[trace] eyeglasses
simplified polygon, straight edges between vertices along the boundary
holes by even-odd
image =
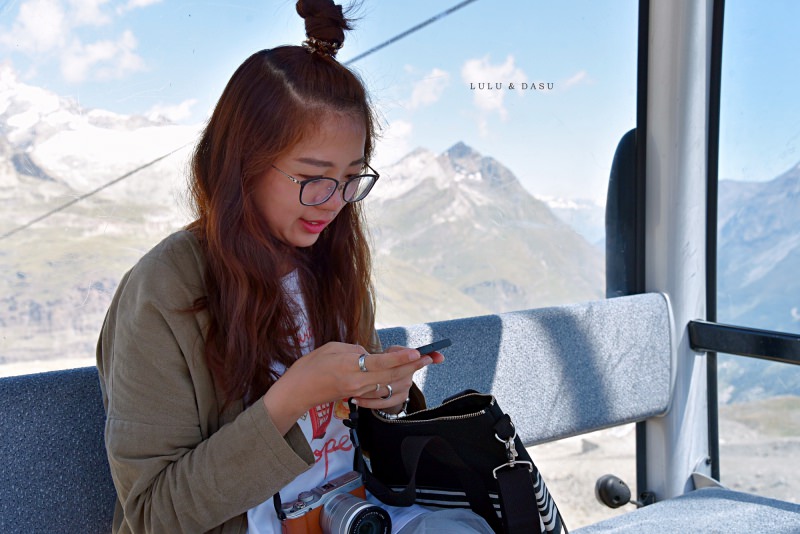
[[[306,206],[315,206],[327,202],[337,190],[341,190],[344,202],[353,203],[362,200],[368,195],[380,176],[370,165],[366,166],[372,173],[356,175],[341,183],[337,179],[321,176],[303,180],[299,180],[290,175],[273,165],[273,168],[300,186],[299,201]]]

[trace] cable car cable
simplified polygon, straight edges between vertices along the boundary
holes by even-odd
[[[26,223],[0,235],[0,240],[5,239],[32,226],[36,223],[69,207],[131,176],[138,172],[147,168],[168,157],[192,143],[187,143],[180,147],[175,149],[168,153],[138,167],[102,185],[91,191],[78,196],[68,202],[57,207],[41,215]]]
[[[458,4],[401,33],[378,45],[350,59],[343,63],[345,65],[349,65],[397,41],[421,29],[426,26],[443,18],[477,0],[465,0]]]

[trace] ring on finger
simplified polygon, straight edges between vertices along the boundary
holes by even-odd
[[[389,384],[386,385],[386,386],[388,390],[388,394],[385,396],[381,397],[381,399],[386,400],[387,400],[392,397],[393,393],[393,389],[391,385]]]
[[[364,353],[359,356],[358,361],[358,365],[361,372],[368,372],[368,370],[365,363],[365,359],[367,355],[368,354]]]

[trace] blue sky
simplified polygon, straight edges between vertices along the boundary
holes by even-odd
[[[460,140],[507,165],[533,194],[603,199],[614,149],[620,136],[635,124],[636,3],[632,0],[574,1],[479,0],[353,65],[367,83],[381,115],[384,132],[376,163],[383,166],[419,146],[439,153]],[[305,35],[293,1],[222,0],[197,2],[186,0],[0,0],[0,61],[10,62],[20,80],[75,99],[83,106],[130,114],[160,115],[187,124],[203,122],[234,69],[252,52],[280,44],[301,42]],[[722,177],[761,180],[774,177],[800,161],[800,105],[794,95],[800,78],[796,55],[800,39],[790,26],[800,19],[800,2],[737,2],[729,1],[730,21],[726,30],[731,52],[723,108]],[[460,0],[364,0],[359,20],[338,57],[343,62],[455,4]],[[521,84],[552,83],[553,90],[519,91]],[[502,90],[470,89],[481,83],[502,84]]]
[[[720,136],[720,177],[742,180],[759,181],[774,178],[800,162],[800,33],[797,28],[800,17],[800,3],[794,0],[746,1],[728,1],[726,3],[726,26],[724,32],[724,48]]]

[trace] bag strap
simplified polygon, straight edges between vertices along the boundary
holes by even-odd
[[[527,465],[518,464],[513,467],[508,467],[496,472],[501,500],[500,498],[504,527],[504,531],[509,534],[521,533],[542,534],[543,527],[538,507],[531,504],[536,502],[536,497],[531,479],[531,473]]]
[[[543,523],[544,529],[547,533],[564,534],[569,534],[568,530],[562,518],[554,500],[550,494],[539,471],[534,465],[532,470],[533,480],[533,488],[536,495],[537,506]]]
[[[495,435],[498,440],[505,443],[508,462],[496,468],[493,474],[498,481],[498,485],[501,496],[504,524],[508,533],[519,532],[569,534],[561,518],[560,513],[537,468],[523,447],[520,454],[517,450],[518,440],[515,428],[509,415],[497,410],[498,418],[494,426]],[[516,460],[521,456],[523,460]]]

